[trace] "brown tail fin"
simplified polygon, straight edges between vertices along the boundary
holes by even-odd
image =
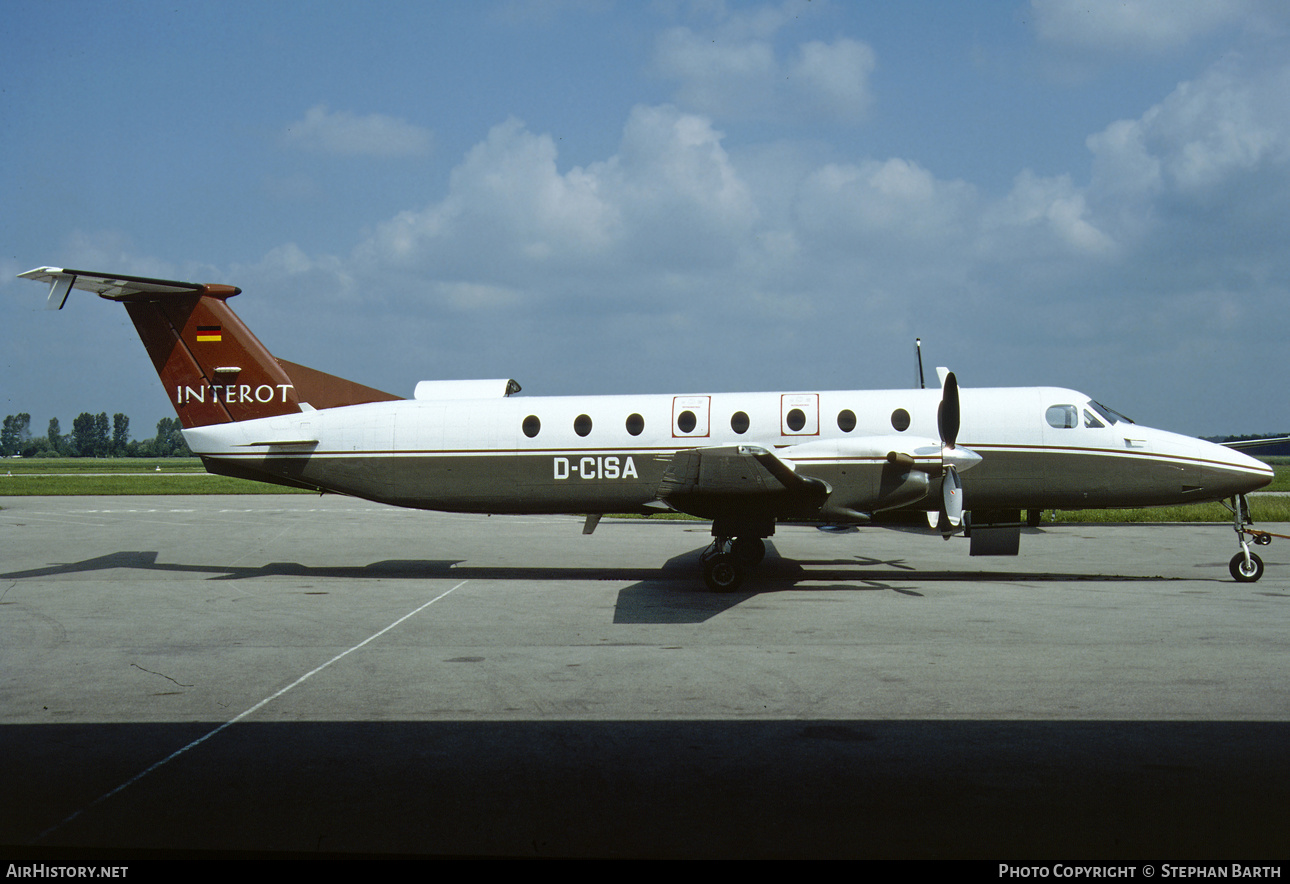
[[[227,305],[227,299],[241,292],[233,286],[196,284],[41,267],[20,276],[51,283],[50,306],[61,308],[71,287],[97,292],[101,297],[123,302],[152,360],[184,428],[190,428],[373,401],[386,401],[400,398],[381,391],[275,358]]]

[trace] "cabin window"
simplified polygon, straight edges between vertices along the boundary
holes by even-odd
[[[522,421],[522,429],[525,435],[529,438],[534,438],[539,434],[541,426],[540,419],[534,415],[529,415]]]
[[[677,426],[681,433],[689,433],[693,431],[697,425],[697,418],[693,411],[687,410],[683,410],[677,417]]]
[[[845,409],[838,413],[837,424],[840,430],[844,432],[849,433],[855,429],[857,422],[855,413],[849,409]]]
[[[592,420],[587,414],[581,414],[575,418],[574,425],[575,433],[581,437],[585,437],[591,432],[592,426]]]
[[[1045,415],[1047,423],[1054,428],[1075,428],[1078,424],[1078,411],[1074,405],[1055,405],[1048,408]]]
[[[633,436],[638,436],[643,432],[645,424],[643,416],[638,413],[633,413],[626,418],[626,428],[628,433]]]
[[[803,429],[806,423],[806,417],[804,412],[799,408],[792,408],[786,416],[786,424],[792,431],[797,432]]]
[[[732,430],[737,434],[741,435],[747,432],[750,426],[750,418],[744,411],[738,411],[732,415],[730,423]]]
[[[891,423],[894,429],[900,432],[907,430],[911,423],[911,417],[908,411],[902,408],[898,408],[891,414]]]

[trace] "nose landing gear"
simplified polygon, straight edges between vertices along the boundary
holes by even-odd
[[[1285,535],[1275,535],[1269,532],[1255,530],[1248,527],[1252,522],[1249,516],[1248,503],[1244,494],[1233,498],[1232,506],[1227,506],[1234,514],[1234,527],[1241,550],[1230,561],[1229,570],[1233,578],[1239,582],[1254,582],[1259,580],[1264,572],[1264,565],[1260,557],[1250,550],[1251,541],[1254,545],[1270,545],[1273,535],[1285,539]],[[1246,535],[1250,536],[1250,541],[1246,541]]]

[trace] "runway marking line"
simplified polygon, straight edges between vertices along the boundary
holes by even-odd
[[[121,792],[163,766],[249,716],[325,669],[380,637],[430,606],[446,597],[469,581],[463,581],[421,605],[357,644],[335,656],[216,728],[167,756],[118,786],[100,796],[61,821],[41,832],[35,839],[40,841],[101,803]]]

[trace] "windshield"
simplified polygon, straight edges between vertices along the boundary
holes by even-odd
[[[1113,425],[1120,422],[1131,424],[1136,423],[1126,416],[1095,401],[1089,400],[1089,406],[1100,415],[1109,423]]]

